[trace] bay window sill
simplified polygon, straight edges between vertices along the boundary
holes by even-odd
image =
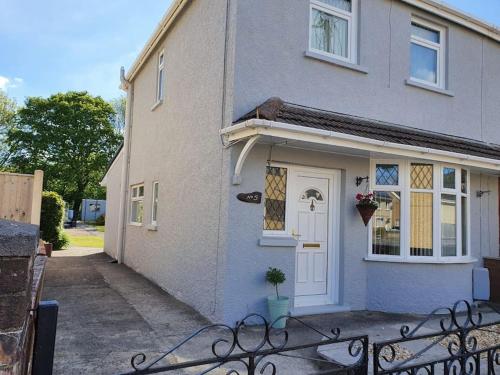
[[[456,96],[455,95],[453,91],[433,86],[413,80],[413,79],[410,78],[405,80],[406,85],[422,89],[436,93],[452,97]]]
[[[396,263],[419,264],[467,264],[474,263],[478,261],[476,258],[468,257],[459,258],[453,259],[421,259],[423,258],[415,259],[394,258],[369,256],[362,259],[367,262],[377,262]]]
[[[313,51],[307,50],[304,55],[309,58],[318,60],[338,66],[344,68],[359,72],[364,74],[368,74],[368,69],[365,67],[354,63],[348,62],[329,56],[318,53]]]
[[[158,225],[154,224],[150,224],[146,226],[146,229],[149,231],[157,231],[158,229]]]
[[[263,235],[259,240],[259,246],[262,247],[291,247],[295,248],[297,246],[298,242],[293,236],[267,236]]]

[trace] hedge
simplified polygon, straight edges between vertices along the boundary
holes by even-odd
[[[42,238],[45,241],[53,244],[54,249],[58,250],[63,248],[67,245],[69,241],[62,227],[63,223],[65,203],[61,196],[58,193],[46,191],[42,193],[41,220],[40,227]]]

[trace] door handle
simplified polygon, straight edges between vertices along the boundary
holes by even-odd
[[[292,235],[291,233],[292,237],[295,237],[293,238],[297,239],[302,236],[301,235],[301,234],[296,233],[294,228],[293,230],[292,228]]]

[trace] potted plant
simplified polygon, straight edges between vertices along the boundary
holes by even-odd
[[[356,206],[361,216],[365,226],[367,226],[371,218],[377,209],[379,204],[375,201],[373,193],[363,194],[359,192],[356,196],[357,203]]]
[[[270,267],[266,273],[266,280],[274,286],[276,291],[276,295],[268,296],[267,300],[271,321],[274,322],[273,327],[276,328],[285,328],[287,319],[285,316],[277,321],[275,320],[280,317],[288,315],[289,305],[289,298],[284,296],[279,295],[278,285],[284,283],[286,279],[284,272],[276,268]]]

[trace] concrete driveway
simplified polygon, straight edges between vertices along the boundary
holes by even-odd
[[[127,267],[109,262],[110,258],[99,249],[77,248],[55,252],[48,262],[43,295],[44,300],[56,299],[59,303],[59,312],[54,369],[54,374],[114,374],[130,369],[130,360],[133,355],[139,352],[154,354],[169,347],[197,328],[208,323],[203,317]]]

